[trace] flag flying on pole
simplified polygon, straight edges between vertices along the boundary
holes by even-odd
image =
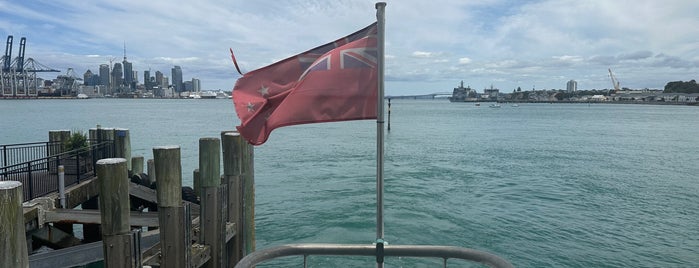
[[[377,31],[376,22],[358,31],[337,40],[245,74],[237,80],[232,95],[236,112],[241,122],[237,128],[240,134],[251,144],[259,145],[264,143],[273,129],[284,126],[313,123],[369,119],[377,119],[378,69]]]

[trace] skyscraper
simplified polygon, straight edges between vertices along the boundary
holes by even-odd
[[[128,88],[131,88],[132,83],[134,82],[133,67],[132,63],[128,62],[125,57],[123,62],[124,72],[123,71],[124,76],[123,85]]]
[[[100,81],[100,85],[103,85],[109,87],[110,76],[109,65],[107,64],[101,64],[99,70]]]
[[[567,83],[567,92],[570,93],[577,91],[577,82],[574,80],[569,80]]]
[[[144,70],[144,78],[143,83],[146,90],[151,90],[152,88],[152,86],[150,84],[150,70]]]
[[[193,91],[197,92],[201,91],[201,87],[200,80],[196,78],[192,78],[192,83]]]
[[[116,62],[118,63],[115,63],[113,68],[112,71],[112,88],[115,89],[121,87],[123,84],[123,76],[122,67],[121,63]]]
[[[171,69],[172,83],[173,87],[175,88],[175,92],[181,92],[184,90],[183,86],[184,88],[182,77],[182,70],[180,66],[173,66],[175,67]]]
[[[163,81],[163,73],[159,71],[156,71],[155,76],[155,81],[157,84],[157,86],[159,86],[163,88],[166,88],[162,81]]]
[[[93,73],[88,69],[84,74],[83,80],[83,84],[86,86],[94,86],[94,84],[92,84],[93,80]]]

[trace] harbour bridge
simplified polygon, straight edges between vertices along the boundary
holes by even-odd
[[[391,99],[430,99],[451,97],[453,92],[437,92],[435,93],[426,94],[418,95],[405,95],[391,96],[387,96],[384,98]]]
[[[25,58],[26,38],[22,37],[20,40],[18,55],[12,60],[13,35],[7,37],[6,49],[4,54],[0,60],[0,97],[8,97],[12,98],[37,96],[39,92],[39,83],[37,76],[37,72],[60,72],[60,71],[46,66],[31,58]]]

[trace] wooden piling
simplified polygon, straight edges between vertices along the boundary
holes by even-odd
[[[199,172],[201,191],[201,220],[202,242],[210,246],[211,250],[211,259],[204,267],[215,267],[213,268],[226,267],[227,259],[225,255],[226,251],[223,243],[225,238],[225,219],[221,199],[227,198],[222,192],[220,172],[220,139],[216,138],[201,138],[199,141]]]
[[[0,267],[11,267],[28,268],[29,266],[27,245],[26,241],[24,220],[22,208],[23,192],[21,183],[17,181],[0,181],[0,239],[4,244],[0,246]]]
[[[193,172],[193,189],[198,197],[200,197],[202,196],[201,191],[201,179],[199,169],[195,169]]]
[[[240,152],[240,144],[238,140],[240,136],[238,132],[225,131],[221,133],[224,177],[224,182],[228,188],[227,192],[229,201],[227,215],[227,221],[235,224],[236,229],[236,233],[231,242],[227,245],[227,249],[229,257],[229,267],[231,267],[241,260],[244,255],[243,230],[242,215],[242,183],[240,173],[240,157],[238,153]]]
[[[59,154],[63,152],[63,145],[66,139],[64,140],[65,133],[67,132],[69,138],[70,132],[67,130],[49,130],[49,147],[47,148],[48,152],[48,156],[51,156]],[[49,169],[51,173],[57,173],[57,169],[58,163],[54,161],[49,161]]]
[[[100,192],[99,199],[99,204],[101,215],[104,258],[105,267],[140,267],[140,263],[135,262],[141,257],[135,256],[141,252],[133,253],[134,242],[130,231],[129,182],[127,166],[128,160],[121,158],[109,158],[97,161],[97,175]]]
[[[254,147],[241,137],[239,141],[241,145],[240,155],[241,169],[240,173],[242,178],[242,192],[243,202],[242,206],[243,212],[243,237],[245,249],[245,255],[252,253],[255,249],[255,221],[254,217],[255,199],[254,161]]]
[[[182,182],[181,177],[180,146],[162,146],[153,148],[155,173],[159,175],[156,181],[161,248],[161,267],[188,267],[191,254],[188,246],[191,238],[184,234],[188,234],[190,230],[185,230],[184,222],[190,220],[185,218],[182,202],[181,192]]]
[[[115,148],[116,150],[114,155],[118,158],[123,158],[129,160],[131,159],[131,151],[130,138],[129,129],[124,129],[118,128],[114,130],[114,136]],[[127,169],[130,173],[132,170],[131,161],[127,161]]]
[[[144,173],[144,157],[142,156],[133,156],[131,159],[132,174],[139,174]]]
[[[154,185],[156,182],[156,176],[154,164],[154,160],[152,159],[148,159],[147,161],[147,165],[148,185]]]

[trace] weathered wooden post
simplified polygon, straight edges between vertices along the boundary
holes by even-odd
[[[191,251],[188,244],[191,240],[189,236],[189,230],[185,230],[185,222],[191,219],[185,219],[182,202],[181,191],[182,182],[181,177],[180,146],[162,146],[153,148],[155,172],[159,176],[156,181],[157,187],[157,195],[161,248],[161,267],[188,267],[191,257]]]
[[[233,238],[227,245],[227,249],[229,257],[229,267],[233,267],[236,263],[240,261],[244,255],[243,231],[242,216],[242,183],[240,173],[241,158],[238,154],[240,150],[240,145],[238,140],[240,136],[238,132],[225,131],[221,133],[224,170],[224,182],[227,186],[227,193],[229,201],[227,215],[227,221],[235,224],[236,230],[236,234]]]
[[[131,158],[132,166],[131,164],[132,170],[132,174],[139,174],[144,173],[144,157],[142,156],[134,156]]]
[[[104,148],[103,147],[102,153],[99,158],[101,159],[108,155],[114,155],[115,146],[114,142],[114,129],[112,128],[100,128],[102,129],[98,129],[98,138],[99,136],[101,142],[110,141],[112,142],[110,147]]]
[[[131,152],[130,137],[129,130],[127,129],[116,128],[114,131],[114,138],[115,146],[116,150],[114,156],[117,158],[123,158],[129,160],[131,159]],[[131,161],[127,161],[127,169],[130,173],[132,170]]]
[[[221,187],[220,168],[220,139],[216,138],[201,138],[199,141],[199,175],[201,182],[201,218],[202,242],[210,246],[211,250],[211,258],[205,267],[212,267],[217,268],[226,266],[225,248],[223,244],[225,237],[225,224],[224,209],[221,200],[227,198],[223,191],[226,187]]]
[[[245,255],[252,253],[255,249],[255,221],[254,217],[255,199],[254,161],[254,147],[240,136],[239,140],[240,148],[239,152],[241,165],[240,166],[240,175],[242,179],[242,194],[243,202],[242,206],[243,214],[243,236],[245,251]]]
[[[0,239],[3,243],[0,247],[0,267],[9,267],[28,268],[29,266],[27,246],[25,234],[26,233],[22,208],[23,192],[22,184],[17,181],[0,181]]]
[[[129,183],[126,159],[120,158],[100,159],[96,164],[98,181],[100,193],[99,198],[99,205],[101,214],[103,249],[105,267],[140,267],[140,263],[135,262],[139,257],[140,252],[136,253],[133,252],[134,242],[130,230]]]
[[[147,162],[147,169],[148,181],[148,185],[152,185],[156,183],[156,174],[155,170],[154,161],[153,159],[148,159]]]
[[[235,255],[231,257],[236,263],[246,255],[255,249],[254,205],[254,188],[253,165],[253,147],[243,139],[238,132],[226,131],[221,133],[224,162],[224,181],[229,187],[228,193],[230,200],[228,210],[228,221],[236,223],[236,235],[233,240],[232,250]]]
[[[201,189],[201,179],[199,169],[195,169],[193,172],[193,189],[198,197],[200,197],[202,196]]]
[[[70,130],[49,130],[49,139],[48,150],[47,152],[48,156],[53,156],[59,154],[63,152],[63,144],[70,136]],[[57,173],[57,166],[61,163],[58,163],[58,159],[54,158],[49,161],[49,169],[51,173]],[[67,132],[67,138],[65,137]]]

